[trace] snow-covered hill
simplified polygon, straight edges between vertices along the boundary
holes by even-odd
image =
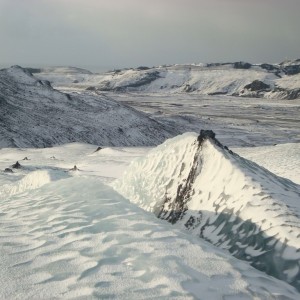
[[[102,145],[121,146],[157,145],[176,132],[152,119],[145,114],[107,98],[83,93],[79,94],[66,94],[53,89],[49,81],[38,80],[29,71],[18,66],[6,69],[0,70],[0,104],[1,108],[0,127],[0,147],[43,147],[76,141]]]
[[[177,225],[223,249],[227,250],[236,257],[248,261],[256,268],[291,284],[300,289],[300,186],[287,179],[279,177],[258,165],[235,154],[216,140],[212,132],[203,131],[199,137],[195,134],[185,134],[170,140],[148,153],[146,157],[134,161],[122,177],[113,184],[116,190],[128,199],[146,210],[154,213],[160,218]]]
[[[281,99],[293,99],[300,98],[300,60],[288,61],[279,64],[253,64],[241,62],[229,63],[195,64],[162,66],[149,68],[145,67],[141,67],[134,69],[127,69],[111,71],[104,74],[89,74],[88,72],[76,69],[71,70],[64,68],[52,68],[36,70],[36,75],[40,78],[50,80],[53,84],[59,88],[68,89],[86,89],[98,91],[136,92],[159,93],[192,93],[210,95],[229,95],[245,97],[257,97]]]
[[[111,182],[111,177],[119,177],[132,158],[144,156],[149,150],[148,148],[105,148],[95,152],[96,145],[72,143],[67,145],[42,149],[0,149],[0,171],[18,159],[21,164],[21,169],[14,169],[12,173],[0,172],[0,299],[177,299],[282,299],[293,300],[299,298],[299,293],[291,286],[254,269],[246,263],[235,258],[214,246],[196,237],[187,234],[131,203],[104,183]],[[182,140],[181,146],[192,137],[178,138]],[[174,168],[177,164],[174,153],[168,158],[174,160]],[[68,170],[75,164],[79,167],[77,171]],[[167,148],[161,145],[162,155]],[[192,135],[195,142],[197,135]],[[188,149],[188,143],[183,149]]]

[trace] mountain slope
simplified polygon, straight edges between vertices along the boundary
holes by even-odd
[[[199,136],[195,134],[187,134],[177,137],[166,142],[152,151],[145,157],[133,162],[123,177],[114,183],[114,188],[127,198],[147,210],[153,212],[160,218],[175,224],[208,241],[230,252],[236,257],[248,261],[256,268],[291,284],[300,289],[300,186],[286,179],[281,178],[252,162],[240,157],[221,145],[214,137],[212,131]]]
[[[114,146],[123,146],[154,145],[158,144],[175,133],[172,130],[151,119],[147,115],[107,98],[83,94],[64,94],[52,88],[51,84],[47,81],[38,80],[28,71],[17,66],[6,69],[0,70],[0,104],[1,108],[0,129],[0,147],[43,147],[75,141]]]
[[[162,66],[149,68],[147,67],[141,67],[134,69],[128,69],[116,70],[101,74],[91,74],[87,71],[73,68],[53,68],[33,70],[38,78],[50,80],[54,86],[64,90],[69,89],[86,89],[98,91],[137,92],[160,93],[189,93],[211,95],[229,95],[245,97],[257,97],[281,99],[295,99],[300,98],[300,60],[288,61],[279,64],[251,64],[242,62],[228,63],[196,64],[176,65]]]

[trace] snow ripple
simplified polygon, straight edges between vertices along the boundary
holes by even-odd
[[[247,299],[251,298],[268,299],[295,299],[299,294],[290,286],[258,272],[249,266],[221,252],[210,245],[178,231],[135,206],[97,179],[74,177],[53,182],[27,193],[18,194],[1,201],[0,270],[0,299],[51,299],[55,298],[72,299],[94,299],[98,298],[131,299],[159,298],[190,299],[194,298],[215,299]]]

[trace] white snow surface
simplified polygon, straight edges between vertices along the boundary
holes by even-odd
[[[216,144],[213,140],[207,139],[199,146],[196,134],[189,133],[169,140],[147,154],[147,156],[133,162],[120,179],[113,183],[116,190],[136,204],[148,211],[153,212],[159,217],[177,225],[196,235],[204,238],[216,245],[229,251],[239,258],[250,261],[255,267],[293,284],[299,288],[300,256],[300,186],[289,180],[277,176],[252,162],[242,158]]]
[[[102,74],[93,74],[83,70],[78,69],[58,68],[47,68],[39,70],[35,75],[40,78],[50,80],[55,87],[66,91],[70,89],[80,90],[90,88],[101,91],[117,91],[157,93],[191,93],[209,95],[221,94],[248,97],[252,97],[280,99],[295,99],[300,98],[299,61],[280,64],[258,64],[252,65],[248,68],[235,67],[235,63],[197,64],[172,65],[147,68],[126,69],[110,71]],[[270,86],[267,88],[260,88],[256,91],[245,87],[255,81],[259,81]],[[290,67],[296,68],[295,74],[290,72]]]
[[[39,80],[26,70],[17,65],[7,69],[0,70],[0,100],[2,116],[0,120],[0,147],[45,147],[72,142],[83,142],[108,146],[153,146],[159,144],[176,132],[171,128],[157,122],[144,113],[133,109],[104,96],[81,93],[66,94],[52,88],[49,82]]]
[[[0,241],[0,299],[7,299],[135,299],[155,298],[164,299],[297,299],[300,295],[294,288],[283,282],[254,269],[245,262],[238,260],[207,242],[186,233],[157,218],[151,213],[146,212],[127,200],[107,185],[116,177],[120,178],[131,161],[136,159],[140,160],[149,152],[150,148],[105,148],[95,153],[97,146],[75,143],[58,147],[39,149],[0,149],[0,166],[2,170],[18,160],[23,167],[11,173],[0,172],[0,220],[1,224]],[[187,142],[195,140],[195,133],[174,139]],[[70,171],[75,163],[80,171]],[[170,164],[176,165],[177,161],[171,160]],[[164,144],[160,149],[167,148]],[[29,160],[22,160],[25,156]]]

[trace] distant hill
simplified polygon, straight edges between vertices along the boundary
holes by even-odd
[[[1,108],[0,125],[0,147],[47,147],[58,144],[73,142],[83,142],[108,146],[143,146],[156,145],[175,134],[172,130],[150,118],[145,114],[123,105],[103,96],[80,94],[67,94],[55,90],[48,81],[36,79],[29,70],[16,66],[6,69],[0,70],[0,104]]]
[[[231,95],[241,97],[274,98],[290,100],[300,98],[300,60],[286,61],[279,64],[252,64],[245,62],[198,64],[172,65],[167,65],[155,67],[141,67],[133,69],[123,69],[111,71],[103,74],[91,74],[84,70],[69,68],[56,68],[42,69],[36,74],[39,78],[50,80],[53,84],[59,88],[67,87],[72,88],[87,89],[97,91],[136,92],[161,93],[192,93],[210,95]]]

